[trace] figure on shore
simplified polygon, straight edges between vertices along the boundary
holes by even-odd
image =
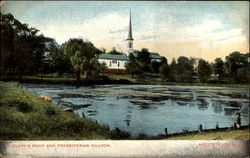
[[[241,117],[239,116],[241,116],[239,112],[237,114],[236,112],[236,117],[237,117],[236,121],[234,123],[234,128],[235,128],[239,129],[241,125]]]

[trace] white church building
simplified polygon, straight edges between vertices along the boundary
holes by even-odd
[[[99,63],[105,63],[108,68],[108,69],[107,73],[120,74],[128,74],[128,72],[126,70],[126,65],[129,61],[129,54],[132,53],[136,56],[137,54],[134,53],[133,44],[132,29],[131,17],[131,13],[130,12],[129,23],[128,38],[126,39],[127,43],[127,47],[125,53],[124,51],[124,55],[120,55],[104,54],[100,54],[98,59]],[[150,53],[150,57],[152,63],[154,61],[158,62],[161,62],[162,58],[158,53]]]
[[[125,67],[126,65],[129,61],[129,60],[128,56],[124,55],[120,55],[104,54],[100,54],[99,57],[98,61],[101,63],[105,63],[108,68],[111,69],[124,69],[124,70],[127,68]]]

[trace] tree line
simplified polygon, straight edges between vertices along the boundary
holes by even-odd
[[[249,53],[244,54],[237,51],[231,53],[225,57],[225,61],[221,58],[216,58],[213,62],[209,62],[201,58],[197,58],[181,56],[176,60],[174,57],[169,65],[168,60],[163,56],[161,62],[151,61],[149,56],[150,52],[145,47],[141,51],[137,51],[137,56],[130,54],[129,59],[130,57],[130,62],[127,66],[127,69],[131,74],[133,78],[135,75],[139,76],[145,74],[156,74],[160,73],[165,81],[174,82],[187,82],[192,83],[190,82],[213,83],[247,83],[250,78],[250,65],[249,61],[250,55]]]
[[[42,33],[39,34],[39,30],[22,23],[16,19],[10,14],[1,14],[1,21],[0,25],[1,29],[1,42],[0,65],[0,76],[7,76],[18,75],[21,81],[23,75],[51,74],[56,73],[63,75],[64,73],[71,74],[80,82],[81,78],[88,79],[95,79],[97,78],[108,69],[105,65],[98,62],[98,55],[102,53],[106,53],[106,49],[98,49],[89,41],[77,38],[73,38],[60,45],[53,38],[45,37]],[[166,81],[173,82],[186,82],[219,83],[245,83],[249,81],[250,72],[248,58],[249,60],[249,53],[245,54],[236,51],[229,54],[224,60],[220,58],[216,58],[215,61],[210,63],[204,59],[181,56],[177,60],[173,58],[170,64],[164,56],[160,62],[150,60],[150,51],[146,48],[144,48],[139,51],[135,51],[136,56],[132,54],[129,55],[130,61],[126,66],[127,70],[131,73],[132,77],[154,74],[159,75]],[[114,48],[108,53],[110,54],[118,55],[123,54]]]

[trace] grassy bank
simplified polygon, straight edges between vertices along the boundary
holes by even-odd
[[[219,140],[224,139],[229,140],[233,139],[240,140],[249,140],[249,129],[245,129],[241,130],[232,130],[224,131],[208,132],[198,133],[182,135],[170,137],[167,137],[166,140]]]
[[[82,79],[79,84],[79,82],[77,82],[76,78],[74,78],[70,76],[56,76],[46,75],[42,77],[40,76],[23,76],[21,82],[24,83],[43,84],[55,84],[74,85],[83,86],[90,85],[94,85],[113,84],[135,84],[135,82],[133,82],[127,79],[124,79],[123,77],[115,79],[111,78],[108,76],[99,76],[101,77],[94,79],[90,79],[86,80]],[[12,77],[7,76],[3,77],[4,76],[0,77],[0,81],[4,81],[8,82],[13,81],[20,82],[20,80],[18,76],[10,76]]]
[[[48,102],[42,100],[38,97],[20,89],[13,86],[9,83],[0,82],[0,139],[3,140],[51,140],[55,139],[60,140],[65,140],[72,139],[70,140],[87,139],[124,139],[129,137],[129,135],[120,131],[110,131],[108,127],[99,125],[91,120],[85,119],[80,118],[73,113],[64,111],[60,109],[54,105]]]
[[[163,85],[184,86],[204,86],[219,87],[223,87],[244,88],[249,88],[249,84],[223,84],[199,83],[193,82],[195,83],[190,83],[172,82],[164,81],[160,75],[159,76],[155,75],[141,76],[136,76],[132,78],[132,76],[130,75],[115,75],[107,74],[97,78],[99,79],[82,80],[80,84],[78,83],[77,83],[76,79],[69,75],[62,76],[54,75],[45,75],[41,77],[42,76],[23,76],[23,78],[22,82],[24,83],[45,84],[56,84],[75,85],[84,86],[89,85],[93,85],[114,84],[134,84],[153,85]],[[18,76],[5,77],[1,76],[0,80],[5,81],[19,81],[19,80]]]
[[[137,84],[154,85],[165,85],[182,86],[203,86],[220,87],[226,87],[243,88],[249,88],[249,84],[220,84],[202,83],[190,83],[172,82],[164,81],[161,76],[154,75],[150,75],[145,77],[139,77],[137,76],[132,78],[132,76],[130,75],[108,75],[108,77],[112,80],[121,80],[119,79],[127,80],[130,82],[134,83],[132,84]]]

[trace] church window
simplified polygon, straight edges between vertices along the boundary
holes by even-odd
[[[112,64],[110,60],[110,64],[109,64],[111,68],[111,64]]]
[[[118,68],[120,66],[120,62],[118,62]]]
[[[129,48],[132,48],[132,44],[130,42],[129,44]]]

